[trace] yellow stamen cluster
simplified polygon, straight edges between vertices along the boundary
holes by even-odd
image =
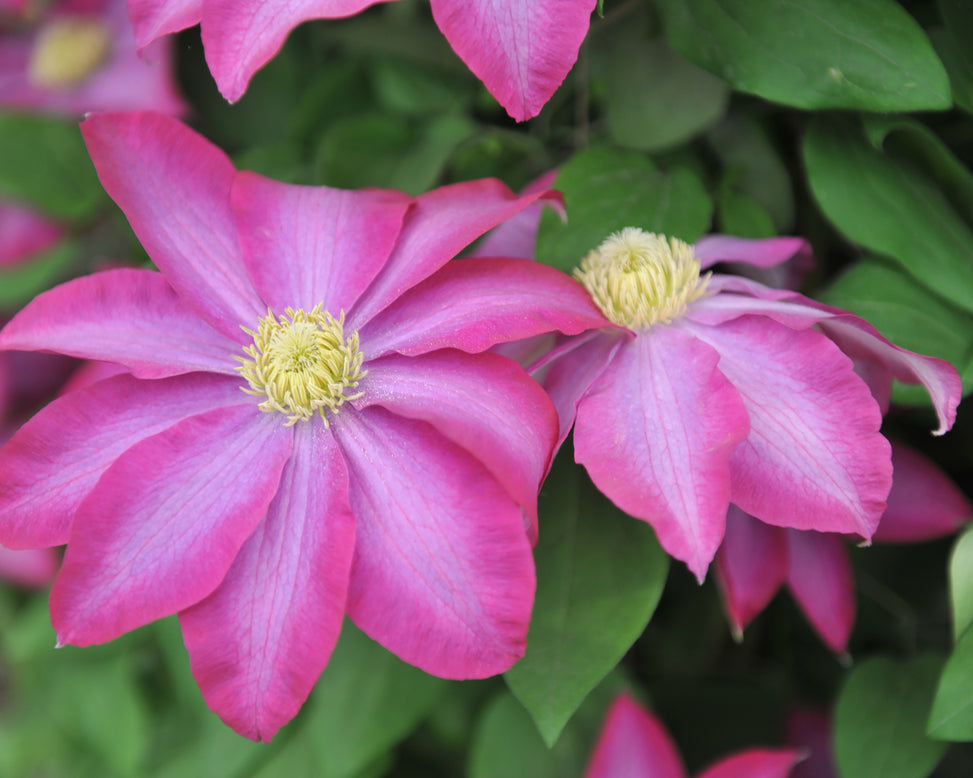
[[[52,21],[41,28],[31,53],[27,70],[28,79],[33,86],[52,89],[76,87],[95,72],[110,54],[112,34],[104,22],[96,19],[78,18],[64,18]]]
[[[575,277],[583,284],[605,317],[614,323],[630,329],[646,329],[658,323],[668,323],[683,314],[690,303],[704,295],[710,274],[700,277],[700,267],[691,246],[682,241],[630,227],[611,235],[597,248],[588,253],[574,272]]]
[[[336,320],[318,304],[311,312],[288,308],[279,318],[271,311],[261,319],[256,332],[244,329],[253,339],[253,344],[244,348],[247,357],[237,357],[242,364],[237,369],[250,386],[242,391],[267,398],[258,405],[262,411],[288,414],[287,426],[310,419],[316,411],[328,426],[326,411],[336,413],[342,404],[362,396],[362,392],[347,394],[347,390],[355,388],[368,371],[362,370],[363,356],[360,351],[357,332],[345,340],[344,333],[344,312]]]

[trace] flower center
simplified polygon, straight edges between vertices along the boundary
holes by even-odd
[[[243,328],[253,339],[253,344],[244,348],[247,357],[237,357],[242,364],[237,369],[250,385],[242,391],[267,398],[258,405],[262,411],[288,414],[287,426],[310,419],[316,411],[328,426],[326,410],[336,414],[342,403],[362,396],[362,392],[347,394],[348,390],[355,388],[368,371],[362,370],[363,356],[359,349],[357,332],[345,340],[343,329],[344,313],[336,320],[318,304],[311,312],[288,308],[279,318],[271,311],[261,319],[256,333]]]
[[[42,27],[37,36],[28,65],[28,80],[36,87],[53,89],[77,86],[96,71],[108,56],[111,45],[111,32],[103,22],[95,19],[67,18],[52,21]]]
[[[704,295],[710,274],[700,277],[700,267],[691,246],[680,240],[629,227],[611,235],[597,248],[588,253],[573,274],[583,284],[602,313],[615,324],[632,329],[646,329],[659,322],[667,323],[683,314],[689,303]]]

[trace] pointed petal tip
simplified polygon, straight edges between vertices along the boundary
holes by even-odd
[[[836,659],[843,669],[850,669],[854,663],[851,653],[846,650],[836,654]]]

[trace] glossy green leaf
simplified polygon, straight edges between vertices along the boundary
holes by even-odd
[[[768,238],[776,235],[776,229],[772,218],[759,202],[748,195],[733,191],[728,186],[720,192],[717,203],[717,216],[718,232],[748,238]]]
[[[538,236],[537,259],[566,271],[575,268],[587,252],[596,247],[613,232],[629,226],[694,241],[709,228],[713,205],[700,180],[686,169],[662,172],[643,154],[596,147],[576,154],[561,167],[555,187],[563,192],[568,215],[566,224],[551,212],[543,213]]]
[[[930,774],[942,756],[946,746],[927,737],[925,724],[943,661],[938,655],[924,654],[908,662],[899,662],[886,657],[876,657],[855,665],[840,693],[834,713],[834,753],[842,778],[922,778]]]
[[[929,31],[930,37],[949,75],[954,99],[957,105],[969,112],[973,113],[973,50],[970,46],[969,32],[973,29],[973,5],[966,0],[938,0],[937,5],[944,23],[942,27]]]
[[[644,630],[661,596],[668,570],[668,560],[649,526],[622,513],[590,484],[579,468],[562,455],[542,488],[540,507],[540,537],[535,553],[538,585],[525,658],[505,674],[507,685],[531,714],[545,742],[551,747],[584,698],[612,669]]]
[[[973,526],[964,531],[955,542],[949,563],[949,579],[954,641],[958,641],[973,622]]]
[[[973,311],[973,230],[959,215],[944,194],[915,167],[876,149],[868,142],[855,124],[850,122],[818,120],[811,125],[804,142],[804,159],[812,192],[828,219],[850,239],[869,249],[894,259],[919,282],[968,311]]]
[[[928,734],[933,738],[950,741],[973,741],[973,630],[967,629],[955,646],[943,669],[928,720]]]
[[[911,278],[899,269],[877,259],[866,259],[850,267],[821,295],[821,299],[831,305],[851,311],[869,321],[887,338],[899,346],[913,351],[947,360],[959,370],[965,367],[973,350],[973,316],[959,309],[915,283]],[[930,402],[926,390],[918,385],[895,385],[894,399],[898,402],[927,406]]]
[[[735,88],[780,103],[806,109],[851,108],[873,111],[901,111],[947,109],[952,105],[948,75],[923,30],[895,0],[805,0],[799,3],[782,0],[658,0],[670,43],[693,62],[730,82]]]

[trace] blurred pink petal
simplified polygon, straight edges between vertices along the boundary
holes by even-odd
[[[787,742],[800,749],[808,755],[806,759],[797,765],[792,774],[792,778],[839,778],[832,754],[832,729],[830,717],[825,713],[809,707],[799,707],[790,711],[786,718]]]
[[[698,778],[787,778],[794,767],[804,756],[798,751],[783,749],[778,750],[764,749],[756,749],[728,757],[700,773]]]
[[[0,580],[7,583],[29,588],[41,588],[51,584],[58,570],[60,562],[60,556],[55,549],[30,549],[20,550],[8,549],[0,544]]]
[[[787,583],[792,593],[815,630],[830,649],[839,654],[845,651],[855,621],[856,603],[853,573],[844,540],[840,536],[828,533],[788,530],[786,534],[788,547],[789,565]]]
[[[618,696],[609,711],[585,774],[585,778],[685,778],[687,774],[675,744],[661,723],[623,693]]]
[[[42,252],[56,243],[62,235],[62,229],[58,226],[30,209],[8,201],[0,200],[0,267],[14,264]]]

